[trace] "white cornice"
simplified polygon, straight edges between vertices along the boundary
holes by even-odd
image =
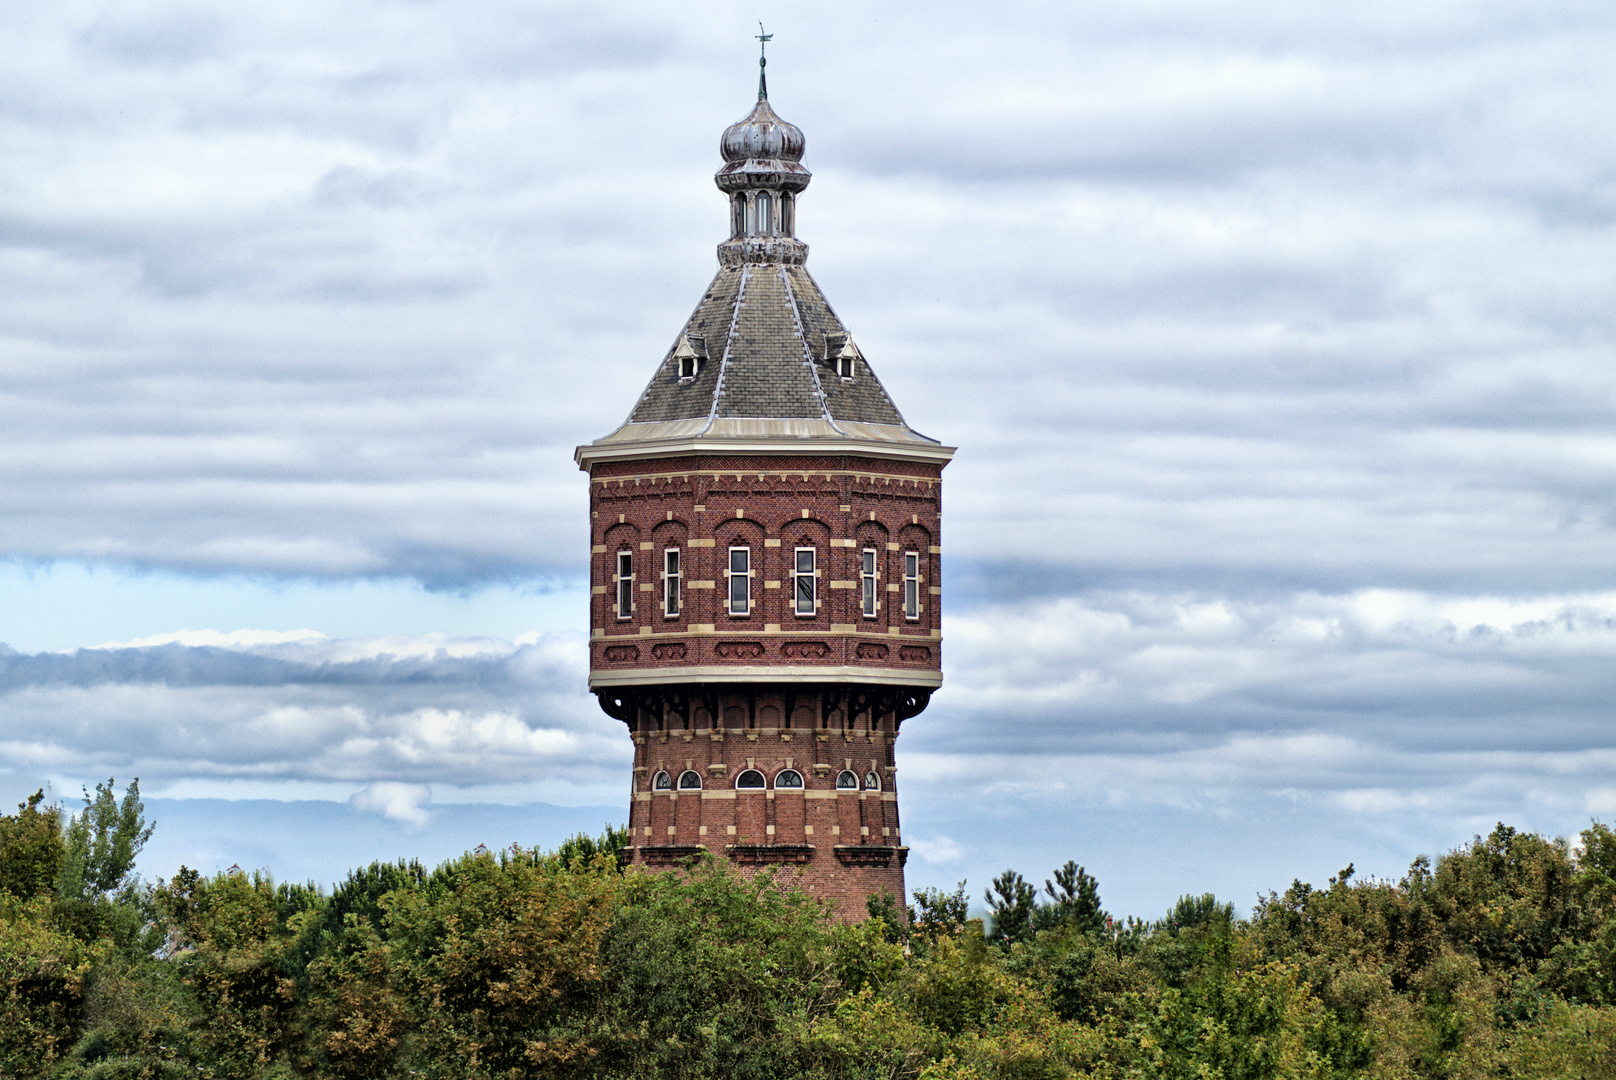
[[[585,444],[575,449],[575,460],[583,471],[598,462],[676,457],[696,454],[807,455],[840,454],[874,458],[948,463],[957,448],[931,444],[845,438],[809,438],[768,439],[709,437],[660,439]]]

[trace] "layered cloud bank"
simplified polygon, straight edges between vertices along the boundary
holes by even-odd
[[[1120,896],[1147,896],[1171,868],[1251,886],[1254,860],[1206,844],[1206,823],[1267,834],[1294,813],[1317,831],[1297,859],[1376,859],[1383,874],[1502,818],[1564,834],[1616,809],[1608,703],[1616,694],[1616,594],[1561,600],[1446,599],[1410,592],[1368,591],[1346,595],[1298,594],[1257,601],[1110,592],[968,611],[950,619],[947,687],[904,732],[899,765],[918,882],[993,874],[1019,852],[1066,849],[1121,876]],[[0,753],[13,767],[7,784],[53,782],[59,791],[100,775],[137,776],[155,797],[324,799],[428,834],[444,806],[542,802],[622,808],[629,749],[626,733],[585,694],[582,637],[548,634],[518,643],[484,639],[325,640],[314,634],[188,634],[60,654],[0,654],[0,713],[8,719]],[[1135,837],[1116,829],[1150,823],[1175,832],[1154,847],[1170,866],[1140,879]],[[1042,836],[1006,840],[1006,822],[1023,822]],[[524,836],[499,833],[466,840],[499,845]]]
[[[1078,857],[1150,907],[1190,884],[1270,883],[1368,858],[1381,873],[1503,819],[1560,832],[1616,809],[1610,712],[1616,588],[1616,182],[1613,178],[1616,8],[1568,1],[1524,7],[1175,3],[1117,6],[783,3],[771,23],[771,98],[806,133],[813,180],[798,217],[813,271],[913,425],[962,449],[946,475],[947,686],[903,741],[906,827],[920,884]],[[537,836],[465,808],[620,805],[627,743],[582,690],[586,491],[569,451],[618,424],[710,276],[726,213],[710,183],[719,131],[748,108],[756,70],[751,13],[710,6],[280,4],[212,12],[160,0],[135,7],[20,5],[0,29],[9,65],[0,121],[0,642],[0,789],[138,775],[176,820],[234,822],[198,860],[250,841],[284,868],[336,834],[414,837],[432,850]],[[338,803],[344,825],[309,826]]]

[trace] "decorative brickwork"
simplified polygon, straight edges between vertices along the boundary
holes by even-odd
[[[941,473],[953,451],[910,429],[803,265],[807,248],[794,238],[795,199],[808,184],[802,135],[761,102],[749,117],[726,132],[720,186],[731,200],[733,236],[721,248],[721,270],[622,427],[576,452],[591,481],[591,687],[605,712],[625,723],[635,743],[629,853],[634,866],[666,870],[705,853],[725,856],[746,871],[773,866],[848,919],[863,919],[872,892],[905,899],[895,746],[901,724],[923,711],[941,680]]]

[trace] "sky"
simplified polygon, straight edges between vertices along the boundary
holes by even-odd
[[[1157,916],[1181,894],[1210,891],[1237,904],[1344,869],[1391,879],[1501,822],[1558,836],[1616,817],[1616,231],[1616,9],[1607,3],[797,3],[275,2],[9,3],[0,22],[0,549],[0,799],[8,806],[41,786],[72,808],[85,784],[138,777],[156,832],[140,863],[148,879],[236,865],[327,884],[373,859],[449,857],[476,846],[543,845],[626,818],[630,742],[586,693],[587,486],[571,452],[619,425],[713,274],[728,215],[713,182],[719,132],[751,108],[758,19],[770,31],[770,102],[805,131],[813,179],[798,214],[811,270],[913,427],[960,449],[945,474],[944,687],[897,744],[910,887],[982,888],[1006,867],[1040,882],[1068,858],[1088,867],[1113,913]]]

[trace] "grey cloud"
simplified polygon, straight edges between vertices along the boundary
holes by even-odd
[[[70,654],[0,654],[0,747],[13,767],[77,775],[112,770],[167,785],[190,779],[483,785],[561,778],[584,785],[604,783],[626,753],[618,730],[583,692],[583,652],[578,637],[560,634],[527,645],[434,638],[292,643],[229,648],[177,645],[78,650]]]
[[[1043,559],[1068,580],[1209,579],[1232,587],[1576,588],[1611,566],[1610,506],[1599,444],[1612,417],[1608,252],[1609,137],[1586,104],[1608,96],[1609,14],[1585,6],[1410,18],[1401,9],[1094,12],[830,7],[785,10],[773,68],[779,107],[808,129],[816,180],[801,214],[816,273],[914,424],[964,447],[951,476],[950,551],[982,568]],[[415,576],[438,587],[582,571],[581,488],[568,452],[617,423],[708,276],[724,213],[709,181],[717,132],[746,106],[750,44],[723,11],[486,7],[475,20],[445,6],[245,9],[192,31],[198,8],[164,5],[78,24],[40,14],[9,31],[67,64],[22,66],[8,75],[10,206],[0,229],[0,335],[11,357],[0,386],[7,509],[0,517],[0,549],[29,559],[81,559],[204,573]],[[1022,540],[1048,522],[1074,540],[1033,556]]]

